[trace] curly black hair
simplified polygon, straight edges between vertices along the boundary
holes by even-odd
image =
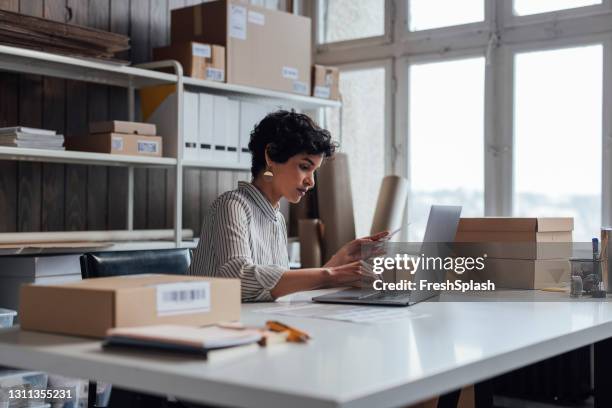
[[[267,147],[268,156],[271,160],[278,163],[284,163],[297,154],[321,154],[325,157],[332,157],[337,147],[337,143],[332,142],[330,132],[320,127],[308,116],[294,111],[279,110],[269,114],[257,124],[251,133],[248,147],[252,156],[251,172],[254,179],[266,166],[265,152]]]

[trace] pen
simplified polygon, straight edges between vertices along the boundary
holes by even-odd
[[[597,261],[598,260],[599,248],[599,243],[598,238],[594,237],[596,238],[592,238],[592,257],[593,261]]]

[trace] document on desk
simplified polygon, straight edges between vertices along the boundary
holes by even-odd
[[[427,317],[428,315],[411,311],[404,308],[397,308],[343,305],[333,305],[310,303],[299,303],[295,304],[283,305],[255,310],[256,313],[275,314],[294,317],[304,317],[343,321],[358,323],[379,323],[408,317],[412,319]]]

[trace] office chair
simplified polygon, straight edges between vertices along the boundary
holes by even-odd
[[[141,274],[167,274],[186,275],[188,271],[192,257],[190,249],[184,248],[172,248],[174,249],[125,251],[86,253],[80,256],[81,274],[83,279]],[[141,407],[151,407],[165,405],[165,399],[161,397],[142,394],[114,387],[109,397],[109,401],[97,401],[97,394],[98,382],[89,381],[88,407],[122,406]]]

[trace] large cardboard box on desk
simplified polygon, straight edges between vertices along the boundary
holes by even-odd
[[[205,325],[240,319],[240,280],[177,275],[155,275],[149,274],[90,279],[73,283],[58,285],[26,285],[21,288],[19,312],[22,329],[91,337],[104,337],[109,328],[164,324]]]
[[[458,227],[455,239],[457,253],[466,256],[481,256],[486,253],[489,258],[518,259],[532,260],[557,259],[569,259],[572,255],[572,240],[573,218],[528,218],[506,217],[485,217],[481,218],[461,218]]]
[[[224,82],[225,80],[225,49],[221,46],[188,41],[180,43],[172,44],[166,47],[156,48],[153,49],[153,57],[155,61],[164,60],[176,60],[181,63],[185,75],[195,78]]]
[[[485,260],[485,268],[481,271],[472,271],[466,276],[457,276],[460,280],[471,279],[482,282],[490,280],[496,285],[496,288],[519,289],[539,289],[549,287],[558,287],[566,285],[570,279],[571,266],[569,260],[532,260],[510,259],[499,259],[489,258]]]
[[[179,9],[173,10],[171,20],[171,42],[195,41],[223,45],[226,49],[226,77],[228,83],[244,85],[305,95],[311,95],[311,22],[309,18],[247,4],[247,2],[238,0],[219,0]]]

